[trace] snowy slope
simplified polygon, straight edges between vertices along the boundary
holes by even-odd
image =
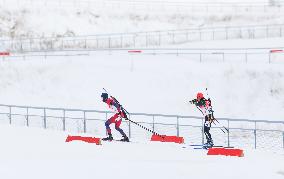
[[[236,157],[212,156],[207,156],[206,151],[189,148],[184,148],[179,144],[171,144],[155,142],[146,142],[150,139],[137,143],[104,142],[101,146],[77,141],[75,142],[65,143],[67,133],[50,131],[41,129],[25,128],[18,128],[10,126],[0,126],[1,145],[0,160],[0,175],[5,177],[5,179],[16,179],[20,178],[27,179],[57,179],[64,178],[73,179],[82,178],[86,179],[101,178],[135,178],[139,179],[152,178],[159,178],[168,179],[177,178],[181,179],[194,178],[230,178],[234,179],[245,178],[257,178],[261,179],[270,178],[277,179],[283,178],[284,170],[283,166],[284,156],[283,151],[275,153],[258,150],[245,150],[245,157],[240,158]]]
[[[0,33],[1,38],[13,37],[12,38],[63,36],[62,35],[70,36],[77,35],[89,35],[107,33],[119,33],[162,30],[184,29],[195,27],[222,26],[221,25],[231,26],[246,25],[269,24],[282,24],[284,18],[282,10],[274,7],[269,7],[264,11],[262,5],[252,12],[247,9],[252,5],[257,6],[270,3],[267,1],[255,1],[238,3],[234,2],[232,6],[246,6],[240,9],[229,9],[222,11],[222,6],[226,7],[229,4],[221,3],[213,4],[217,0],[206,1],[210,3],[199,2],[200,4],[185,1],[181,4],[174,1],[136,1],[136,4],[131,1],[104,1],[100,0],[78,1],[70,1],[62,0],[58,1],[34,0],[0,0],[0,22],[1,26]],[[208,13],[203,7],[210,4],[211,1],[211,7]],[[194,11],[191,7],[192,4],[197,6]]]
[[[283,55],[274,56],[272,65],[256,58],[246,64],[242,61],[235,62],[229,61],[222,62],[212,59],[200,63],[184,55],[130,55],[125,51],[115,53],[107,52],[91,52],[85,56],[6,58],[0,58],[0,103],[4,104],[38,106],[107,110],[100,97],[103,87],[108,89],[130,112],[139,112],[202,116],[193,106],[188,104],[188,100],[194,98],[197,92],[202,91],[207,87],[214,106],[215,116],[222,117],[273,120],[284,120],[284,86]],[[150,142],[148,138],[131,143],[105,142],[101,146],[79,142],[64,143],[69,133],[22,127],[5,126],[0,124],[0,177],[7,179],[59,179],[130,178],[141,179],[150,178],[177,179],[200,178],[227,178],[238,179],[242,178],[275,179],[284,178],[284,170],[283,166],[284,156],[283,150],[271,151],[244,149],[245,154],[244,158],[216,156],[207,156],[206,151],[193,149],[187,146],[191,141],[184,145]],[[150,0],[137,1],[139,6],[132,1],[122,0],[122,4],[111,1],[95,0],[91,1],[43,0],[0,0],[0,38],[75,35],[86,35],[102,33],[111,33],[156,30],[225,25],[276,24],[283,23],[283,11],[245,11],[234,12],[214,10],[209,13],[189,11],[185,8],[176,8],[174,0],[149,2]],[[283,47],[283,38],[261,40],[238,40],[201,42],[186,44],[173,47],[190,48],[273,47]],[[260,3],[263,1],[253,0]]]
[[[103,87],[107,89],[120,100],[123,105],[131,112],[157,113],[200,116],[199,112],[192,106],[188,104],[188,100],[193,99],[198,91],[205,92],[205,88],[209,88],[209,94],[213,101],[215,113],[217,117],[242,118],[261,120],[283,120],[284,112],[284,85],[283,62],[283,55],[276,59],[277,63],[270,64],[266,62],[255,60],[246,64],[242,61],[232,63],[228,60],[224,63],[216,60],[200,63],[189,58],[185,55],[130,55],[125,51],[111,55],[107,52],[98,52],[92,53],[88,56],[60,57],[50,57],[44,58],[36,57],[24,60],[12,59],[1,61],[0,65],[1,73],[0,92],[1,103],[8,104],[41,106],[107,110],[105,105],[101,101],[100,96]],[[205,48],[210,43],[212,47],[225,46],[225,42],[203,42]],[[244,41],[228,41],[234,44],[249,44],[249,40]],[[265,46],[266,40],[260,41],[255,41]],[[198,47],[202,47],[202,43],[196,43]],[[273,44],[270,40],[266,43]]]

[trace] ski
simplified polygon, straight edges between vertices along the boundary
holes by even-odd
[[[111,139],[113,140],[104,139],[103,137],[102,141],[109,142],[115,141],[120,142],[132,142],[130,141],[125,141],[121,139]]]
[[[225,147],[220,145],[216,146],[218,145],[210,146],[202,144],[192,144],[188,146],[193,147],[193,149],[206,149],[206,150],[210,148],[225,148]],[[184,147],[182,148],[187,148],[185,147]]]

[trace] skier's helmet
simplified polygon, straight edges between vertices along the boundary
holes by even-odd
[[[108,94],[106,93],[102,93],[101,96],[103,102],[105,102],[107,100],[108,96]]]
[[[197,98],[198,102],[202,97],[203,99],[203,94],[200,92],[198,93],[197,94]]]

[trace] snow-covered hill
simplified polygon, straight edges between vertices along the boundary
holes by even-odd
[[[183,29],[195,27],[205,27],[225,25],[229,26],[265,24],[279,24],[283,23],[284,18],[282,9],[273,6],[263,7],[262,4],[267,5],[272,4],[266,1],[243,2],[243,4],[232,4],[220,3],[214,4],[215,0],[212,0],[209,10],[203,7],[210,5],[210,3],[191,2],[183,1],[183,4],[179,5],[182,2],[168,1],[167,2],[157,1],[153,2],[149,1],[104,1],[100,0],[84,1],[67,1],[63,0],[57,1],[49,1],[43,0],[39,1],[31,0],[0,0],[0,22],[1,26],[0,33],[0,38],[39,37],[88,35],[107,33],[120,33],[146,31],[163,30]],[[257,9],[252,12],[250,7],[255,5]]]

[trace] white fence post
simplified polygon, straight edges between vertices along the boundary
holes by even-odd
[[[9,106],[9,124],[12,124],[12,109],[11,108],[13,107]]]
[[[152,130],[155,131],[155,118],[154,120],[155,116],[153,114],[152,125]]]
[[[179,132],[180,134],[179,129],[179,117],[177,115],[177,135],[179,138]]]
[[[284,148],[284,132],[282,133],[283,135],[283,150]]]
[[[47,125],[46,124],[46,108],[44,108],[44,119],[43,117],[44,122],[44,126],[43,126],[46,130]]]
[[[255,123],[254,136],[254,147],[256,150],[257,144],[257,137],[256,134],[257,136],[256,131],[257,133],[256,128],[256,121]]]
[[[229,120],[227,120],[227,129],[228,129],[227,133],[228,147],[230,147],[230,131],[229,124]]]
[[[67,130],[66,129],[66,120],[65,113],[65,109],[63,109],[63,131]]]
[[[26,111],[26,124],[29,128],[29,109],[28,111],[29,108],[27,106]]]
[[[88,132],[87,131],[86,117],[86,112],[84,110],[83,112],[84,120],[83,118],[84,124],[84,133]]]

